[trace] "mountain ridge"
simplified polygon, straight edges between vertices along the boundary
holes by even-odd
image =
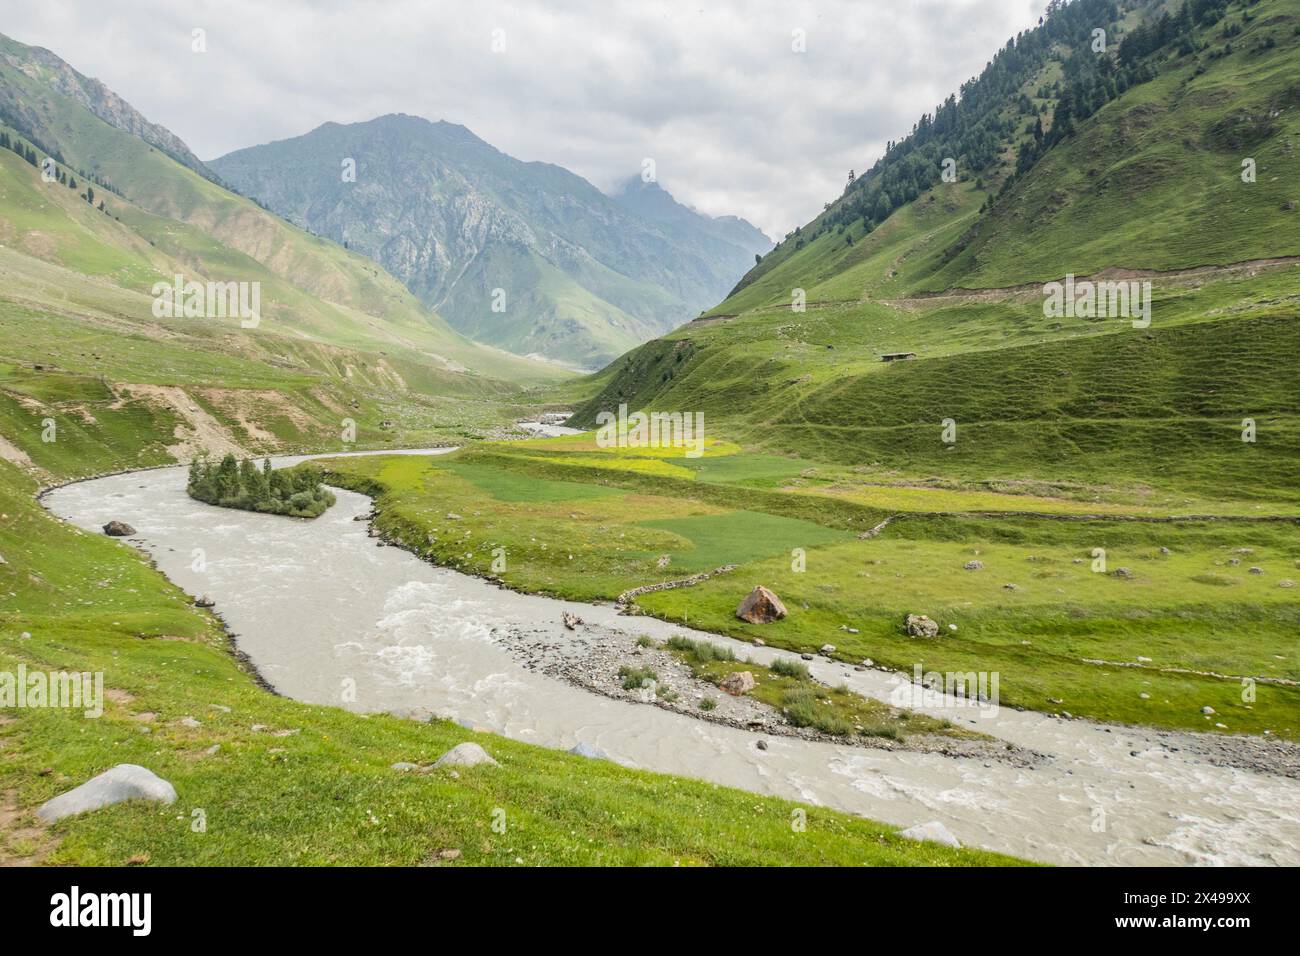
[[[217,174],[287,219],[375,258],[467,336],[522,354],[539,353],[574,364],[593,366],[679,323],[716,299],[753,260],[753,249],[737,242],[733,225],[718,226],[696,212],[668,226],[643,218],[578,175],[556,164],[512,158],[460,125],[402,114],[388,114],[358,123],[324,123],[303,135],[239,150],[210,162]],[[355,162],[355,181],[346,180],[341,167],[349,158]]]

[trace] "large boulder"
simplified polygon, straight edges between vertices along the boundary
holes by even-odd
[[[926,615],[908,614],[905,619],[905,631],[909,636],[930,638],[937,637],[939,633],[939,625]]]
[[[37,810],[37,816],[48,824],[66,817],[132,800],[145,800],[169,804],[174,803],[178,796],[172,785],[142,766],[131,764],[120,764],[79,786],[48,801]]]
[[[454,747],[439,758],[435,763],[434,767],[472,767],[481,765],[500,766],[478,743],[466,742]]]
[[[901,831],[899,835],[911,840],[937,843],[959,849],[962,845],[941,821],[931,821],[926,823],[917,825]]]
[[[785,617],[788,611],[777,595],[762,585],[757,585],[737,608],[736,616],[745,621],[756,624],[768,623]]]
[[[127,523],[114,519],[103,526],[103,531],[106,535],[111,536],[122,537],[136,535],[136,530]]]
[[[756,683],[751,671],[738,671],[728,675],[720,681],[719,686],[721,690],[733,696],[742,696],[755,688]]]

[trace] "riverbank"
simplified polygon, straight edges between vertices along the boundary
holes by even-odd
[[[338,683],[324,706],[268,694],[239,669],[215,616],[193,607],[193,596],[210,590],[244,646],[264,664],[255,629],[238,613],[228,615],[224,586],[199,589],[192,548],[206,545],[208,575],[252,587],[288,572],[276,555],[265,554],[234,570],[218,541],[257,543],[256,527],[301,526],[270,516],[221,511],[184,498],[184,469],[119,475],[106,486],[84,481],[61,490],[99,500],[106,511],[129,516],[163,571],[178,578],[190,568],[189,595],[149,566],[149,558],[87,526],[57,520],[34,501],[35,482],[0,462],[0,669],[25,664],[105,674],[105,713],[95,721],[60,708],[9,710],[0,715],[0,863],[111,865],[764,865],[944,865],[1013,863],[1006,857],[903,840],[890,827],[820,808],[637,770],[466,729],[451,721],[414,722],[385,714],[350,712],[340,704]],[[145,766],[174,784],[180,799],[169,812],[130,803],[45,826],[32,813],[44,801],[123,761]],[[391,768],[400,762],[427,763],[467,739],[478,742],[500,762],[498,768],[410,775]],[[189,515],[211,536],[191,543],[172,517]],[[307,605],[294,622],[299,629],[315,627],[323,611]],[[322,556],[308,552],[295,559],[319,576]],[[249,537],[227,526],[227,518],[250,522]],[[789,823],[797,809],[808,825],[797,833]],[[505,832],[490,829],[499,810]]]
[[[378,547],[355,517],[370,512],[370,501],[344,491],[335,509],[310,526],[285,529],[266,516],[235,514],[216,526],[164,482],[140,490],[124,479],[98,487],[86,500],[50,502],[89,527],[110,507],[127,515],[152,510],[156,520],[135,522],[164,570],[184,587],[212,594],[246,650],[282,692],[309,702],[337,705],[344,680],[356,693],[351,708],[439,715],[515,738],[566,749],[580,743],[602,750],[614,760],[736,786],[841,809],[906,826],[937,818],[969,845],[996,846],[1025,857],[1078,863],[1283,863],[1300,861],[1300,836],[1283,808],[1296,802],[1295,782],[1215,765],[1166,736],[1136,728],[1099,725],[1003,709],[975,729],[1051,758],[1039,767],[1020,767],[926,753],[902,753],[772,737],[761,751],[754,734],[591,694],[521,667],[490,628],[545,626],[562,640],[564,610],[599,626],[626,627],[616,609],[522,595],[419,561],[398,548]],[[825,685],[848,684],[856,692],[886,699],[895,687],[888,675],[835,660],[813,660],[808,669]],[[707,636],[648,617],[635,623],[658,641],[677,633]],[[220,557],[200,579],[188,566],[194,545]],[[728,642],[765,664],[789,652]],[[326,588],[306,586],[317,568],[331,568]],[[1224,792],[1235,794],[1231,808],[1218,800]],[[1106,828],[1094,829],[1097,813],[1106,815]]]

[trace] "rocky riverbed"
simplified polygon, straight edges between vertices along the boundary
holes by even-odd
[[[1006,763],[1015,766],[1032,766],[1047,759],[1044,755],[992,738],[923,733],[901,734],[901,740],[858,734],[840,737],[790,723],[780,710],[749,695],[730,695],[711,682],[695,676],[689,664],[658,642],[632,631],[571,620],[572,629],[560,634],[552,626],[495,628],[492,635],[526,668],[605,697],[665,709],[697,719],[745,730],[755,735],[754,746],[765,749],[764,735],[904,752],[929,753]],[[624,669],[654,672],[653,686],[625,688]]]

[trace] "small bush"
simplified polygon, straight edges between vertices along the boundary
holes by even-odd
[[[669,638],[667,645],[669,649],[681,652],[686,654],[697,662],[704,663],[715,661],[729,662],[735,660],[735,655],[731,648],[713,643],[709,641],[696,641],[680,635],[675,635]]]
[[[654,670],[647,668],[623,666],[618,670],[618,676],[623,679],[622,684],[623,689],[632,690],[644,687],[647,681],[657,681],[657,674]]]
[[[717,705],[717,701],[713,698],[706,697],[699,700],[698,708],[704,711],[711,711],[715,709]]]
[[[801,680],[809,679],[810,674],[806,665],[800,661],[784,658],[777,658],[770,666],[770,670],[776,674]]]

